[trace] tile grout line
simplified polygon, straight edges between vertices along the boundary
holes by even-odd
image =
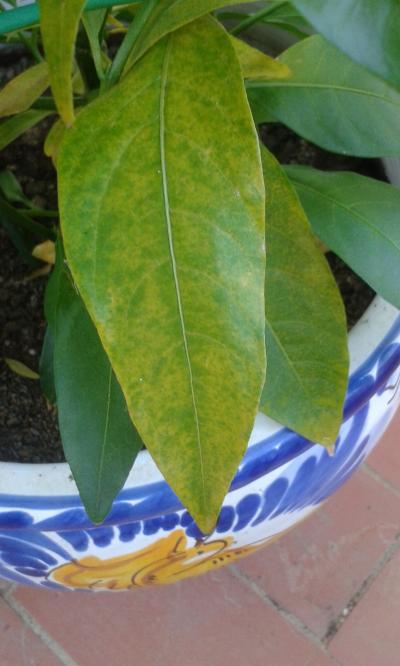
[[[362,466],[362,470],[371,478],[378,483],[384,486],[384,488],[394,494],[400,498],[400,491],[388,481],[385,479],[378,473],[374,470],[365,462]]]
[[[386,550],[375,566],[361,584],[358,589],[348,602],[346,606],[341,612],[330,624],[325,635],[322,640],[324,645],[327,647],[343,625],[359,602],[368,591],[373,583],[400,548],[400,531],[396,536],[394,541]]]
[[[295,630],[321,649],[326,653],[326,646],[316,634],[295,615],[280,605],[268,595],[265,591],[260,588],[255,581],[251,579],[248,575],[244,573],[235,565],[230,565],[229,569],[232,574],[236,578],[257,595],[268,607],[272,608],[290,624]]]
[[[13,597],[13,593],[17,586],[15,583],[8,588],[0,593],[0,596],[13,612],[19,617],[23,624],[31,630],[53,654],[63,666],[79,666],[64,650],[59,643],[48,634],[42,626],[38,623],[36,621],[20,602],[19,602]]]

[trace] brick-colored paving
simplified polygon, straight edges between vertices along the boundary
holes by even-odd
[[[400,666],[400,416],[399,412],[376,451],[361,470],[323,507],[304,523],[269,546],[232,567],[172,586],[114,594],[62,593],[4,585],[0,587],[0,666],[127,666],[204,666],[244,666]]]

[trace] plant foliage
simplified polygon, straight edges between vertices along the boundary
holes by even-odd
[[[103,521],[144,443],[170,485],[205,533],[213,529],[224,497],[245,450],[259,409],[307,438],[332,447],[341,422],[348,372],[346,321],[340,294],[314,233],[388,300],[398,307],[400,228],[398,223],[399,193],[391,186],[351,173],[325,173],[299,166],[282,167],[259,142],[255,122],[281,121],[305,138],[333,152],[370,157],[400,154],[399,8],[395,0],[370,1],[352,0],[300,0],[263,2],[255,13],[245,2],[241,11],[228,9],[222,0],[143,0],[121,8],[104,1],[90,11],[82,0],[40,0],[40,26],[23,31],[23,39],[37,62],[0,91],[0,148],[49,115],[55,119],[43,147],[58,169],[60,224],[57,243],[57,261],[47,288],[45,309],[48,327],[40,365],[42,390],[57,404],[63,447],[89,516],[96,523]],[[50,249],[54,231],[36,221],[32,206],[22,213],[18,207],[27,203],[7,174],[0,184],[6,199],[0,201],[2,224],[27,261],[34,262],[31,249],[44,240]],[[246,44],[249,29],[258,22],[286,30],[294,43],[276,59]]]

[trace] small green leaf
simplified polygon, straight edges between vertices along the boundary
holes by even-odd
[[[325,258],[319,249],[297,197],[282,169],[270,153],[263,149],[262,154],[266,190],[268,194],[266,209],[267,231],[266,235],[267,253],[266,288],[266,344],[268,352],[268,373],[260,404],[262,411],[310,440],[329,446],[335,442],[342,417],[343,405],[347,383],[348,363],[346,318],[340,294]]]
[[[51,114],[51,112],[46,110],[34,110],[32,109],[19,114],[4,121],[0,125],[0,150],[2,150],[10,143],[32,127]]]
[[[280,60],[290,68],[292,76],[281,81],[252,82],[247,85],[248,95],[256,121],[263,122],[265,118],[271,116],[284,123],[299,134],[328,150],[365,157],[376,157],[400,154],[400,93],[379,78],[352,61],[340,51],[319,36],[315,35],[298,43],[283,53]]]
[[[49,73],[47,63],[44,62],[33,66],[23,72],[8,82],[0,92],[0,117],[8,116],[26,111],[32,104],[46,89],[49,85]]]
[[[116,87],[84,108],[64,137],[58,161],[60,211],[67,259],[76,283],[92,317],[125,394],[131,417],[159,468],[204,531],[213,528],[224,496],[248,443],[265,375],[264,323],[264,189],[257,137],[246,100],[241,72],[228,34],[211,18],[203,18],[169,35],[152,48]]]
[[[49,68],[52,91],[59,113],[66,125],[71,125],[74,119],[72,80],[72,69],[75,43],[80,17],[86,0],[38,0],[40,11],[40,26],[46,58]]]
[[[101,9],[85,12],[81,18],[87,34],[94,63],[97,75],[100,81],[104,78],[104,69],[103,65],[104,61],[104,55],[100,45],[101,33],[109,10],[107,9]]]
[[[23,363],[17,360],[10,358],[4,358],[5,362],[12,372],[22,377],[35,380],[39,379],[39,374],[31,369]]]
[[[290,70],[286,65],[265,54],[257,49],[250,46],[243,41],[234,37],[231,37],[234,48],[241,67],[242,72],[244,79],[272,80],[286,78],[290,75]]]
[[[31,204],[30,200],[25,197],[21,186],[18,180],[12,171],[8,170],[4,170],[0,172],[0,188],[4,196],[9,202],[14,203],[19,203],[29,207]]]
[[[400,86],[400,70],[399,66],[400,58],[400,4],[398,0],[293,0],[293,4],[304,14],[313,26],[331,42],[338,47],[354,60],[379,75],[396,86]]]
[[[400,226],[399,222],[400,200],[400,191],[389,184],[350,172],[323,172],[307,167],[291,166],[286,168],[287,174],[297,191],[314,231],[325,244],[337,254],[377,292],[396,307],[400,309]]]
[[[54,276],[58,292],[54,334],[54,374],[59,422],[63,447],[88,515],[95,524],[102,522],[110,510],[114,498],[124,484],[137,454],[142,447],[142,443],[130,420],[123,395],[93,324],[68,275],[63,261],[59,267],[61,274]]]
[[[0,197],[0,223],[7,233],[10,239],[27,264],[36,267],[40,265],[40,262],[33,258],[31,253],[34,246],[38,241],[38,239],[45,239],[52,235],[52,231],[38,223],[33,221]]]

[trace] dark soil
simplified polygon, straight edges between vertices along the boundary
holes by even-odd
[[[33,462],[60,462],[65,460],[60,440],[55,409],[48,404],[42,395],[39,382],[21,377],[12,372],[4,362],[4,357],[15,358],[37,372],[45,328],[43,313],[43,296],[47,277],[29,279],[30,270],[23,262],[0,227],[0,459],[4,461]],[[51,209],[56,208],[56,187],[55,174],[51,161],[43,155],[42,147],[44,138],[52,121],[47,119],[0,152],[0,170],[8,169],[14,172],[22,186],[26,196],[32,199],[36,206]],[[261,138],[282,163],[302,163],[325,169],[341,169],[352,170],[378,178],[384,178],[378,162],[371,160],[356,160],[329,154],[311,145],[280,125],[265,125],[260,128]],[[356,322],[374,296],[372,290],[366,285],[336,257],[330,253],[328,259],[332,267],[344,298],[350,328]],[[26,67],[29,61],[24,55],[16,65],[8,67],[0,53],[0,85]]]

